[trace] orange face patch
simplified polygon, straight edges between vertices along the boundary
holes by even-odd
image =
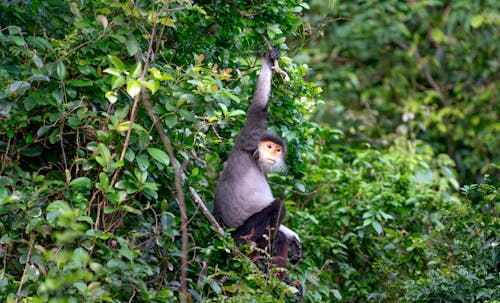
[[[281,157],[282,157],[283,151],[283,146],[272,141],[266,140],[264,140],[260,142],[261,148],[260,147],[261,152],[265,153],[266,158],[277,159]]]

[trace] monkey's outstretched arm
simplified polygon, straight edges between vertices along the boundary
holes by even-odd
[[[274,61],[278,59],[280,55],[279,49],[274,48],[268,52],[265,57],[263,63],[259,76],[257,85],[254,94],[253,100],[249,110],[249,114],[255,111],[266,111],[268,105],[271,89],[271,83],[273,72],[274,65]]]
[[[252,101],[247,114],[247,119],[235,145],[236,148],[252,152],[256,150],[258,142],[266,130],[267,124],[267,111],[271,90],[271,84],[273,73],[273,61],[279,58],[280,52],[278,48],[273,48],[265,57],[260,72]]]

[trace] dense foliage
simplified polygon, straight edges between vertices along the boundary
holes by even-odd
[[[500,300],[500,202],[500,186],[493,163],[483,183],[459,187],[455,171],[456,162],[465,176],[476,176],[487,161],[498,164],[497,77],[498,40],[493,43],[484,37],[498,30],[498,13],[464,1],[460,7],[472,27],[462,33],[463,22],[445,23],[454,14],[438,1],[412,2],[310,2],[325,7],[307,23],[301,19],[310,6],[300,0],[243,1],[70,1],[2,1],[0,16],[0,301],[13,302],[287,302],[295,300],[297,289],[266,273],[248,258],[248,247],[236,247],[230,238],[221,236],[202,214],[193,191],[211,208],[218,175],[242,124],[259,68],[259,58],[267,50],[266,40],[282,49],[280,67],[288,73],[289,79],[274,77],[270,128],[288,142],[288,174],[269,177],[275,194],[286,199],[289,224],[300,234],[304,245],[304,260],[287,273],[304,288],[303,302],[463,302]],[[319,35],[323,17],[330,25],[328,12],[345,16],[332,33],[325,30],[325,42],[298,56],[292,51],[304,42],[307,34]],[[328,110],[319,107],[321,88],[326,89],[326,103],[345,101],[345,108],[333,104],[332,109],[347,119],[336,118],[329,128],[310,121],[310,117],[327,117]],[[300,62],[329,54],[335,66],[325,58],[309,74],[319,85],[305,80],[308,67]],[[440,91],[422,88],[426,68],[434,78],[455,75],[453,79],[439,78]],[[403,63],[379,60],[384,52],[398,44],[407,45],[393,55]],[[428,55],[436,46],[455,60],[429,60]],[[474,54],[464,66],[458,66],[457,52]],[[170,143],[170,151],[155,127],[157,118]],[[450,137],[449,147],[463,155],[442,148],[442,137]],[[415,115],[406,124],[399,120],[403,113]],[[431,24],[441,26],[424,37]],[[189,236],[187,251],[183,245],[186,232]],[[336,60],[355,57],[355,62]],[[484,2],[494,9],[496,2]]]
[[[438,152],[448,154],[457,164],[458,178],[463,182],[478,182],[486,171],[494,172],[490,165],[500,163],[500,126],[499,122],[500,100],[500,39],[495,39],[500,33],[500,3],[494,0],[476,1],[397,1],[331,1],[311,0],[312,12],[309,22],[321,29],[316,33],[310,48],[304,50],[302,59],[312,63],[315,78],[324,90],[325,108],[317,113],[318,119],[348,131],[351,144],[368,141],[377,146],[389,144],[396,138],[403,136],[409,139],[420,139],[426,141]]]

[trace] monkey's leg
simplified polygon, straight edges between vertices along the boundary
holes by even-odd
[[[293,255],[297,253],[297,248],[294,248],[294,245],[297,245],[297,239],[289,239],[287,235],[281,231],[277,232],[275,241],[274,246],[274,253],[273,262],[276,267],[286,268],[286,261],[288,257],[289,246],[291,246],[292,254],[291,262],[295,264],[293,259]],[[303,289],[301,284],[299,280],[294,280],[288,277],[286,271],[279,271],[275,274],[280,280],[290,285],[295,287],[298,291],[297,296],[294,302],[299,302],[302,297],[303,293]],[[301,257],[301,245],[300,247],[300,259]]]
[[[259,212],[255,213],[244,222],[240,227],[233,231],[232,236],[237,243],[245,243],[245,239],[249,236],[251,241],[258,242],[258,247],[263,248],[267,246],[264,242],[269,242],[262,236],[270,230],[272,231],[270,237],[271,241],[275,239],[276,232],[285,216],[286,212],[285,206],[281,200],[277,199],[268,206]]]

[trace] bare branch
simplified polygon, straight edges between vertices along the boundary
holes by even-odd
[[[221,227],[220,225],[210,212],[203,201],[193,187],[189,186],[189,190],[193,199],[201,210],[204,215],[216,230],[221,236],[225,236],[225,232],[224,231]]]

